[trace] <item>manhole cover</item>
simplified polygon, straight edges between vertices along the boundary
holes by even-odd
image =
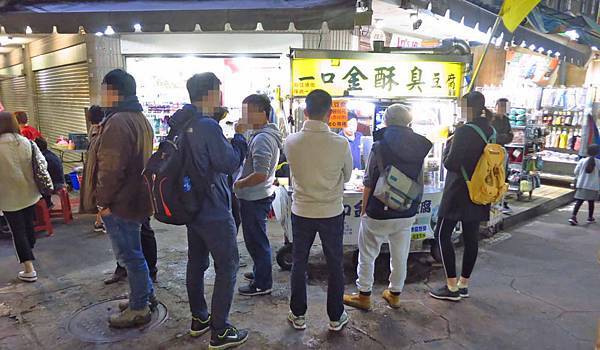
[[[152,313],[152,319],[150,323],[142,327],[129,329],[116,329],[109,327],[108,320],[110,316],[118,311],[118,304],[124,299],[116,299],[101,302],[82,308],[73,315],[69,321],[67,327],[68,331],[74,336],[85,342],[98,343],[105,343],[116,342],[141,336],[145,332],[163,323],[169,315],[165,304],[159,303],[156,311]]]

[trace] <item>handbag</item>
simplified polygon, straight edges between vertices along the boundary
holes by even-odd
[[[394,166],[390,165],[384,168],[382,156],[379,148],[375,153],[377,160],[377,165],[380,170],[380,174],[373,193],[373,196],[379,200],[388,208],[397,211],[401,211],[408,210],[415,202],[419,202],[422,197],[423,189],[422,173],[419,177],[419,181],[415,181],[406,175]],[[383,146],[383,141],[379,144]]]
[[[34,180],[39,191],[43,196],[50,196],[54,189],[52,180],[45,164],[39,157],[37,152],[35,152],[36,145],[31,141],[30,141],[32,152],[32,167]]]

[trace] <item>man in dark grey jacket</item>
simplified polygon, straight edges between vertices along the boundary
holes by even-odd
[[[254,131],[251,137],[248,153],[241,173],[234,185],[234,191],[240,202],[243,233],[247,249],[254,262],[253,272],[245,275],[246,279],[250,280],[249,285],[239,288],[239,294],[249,296],[270,294],[272,287],[272,255],[266,229],[267,216],[270,211],[274,196],[274,183],[276,169],[282,147],[282,136],[276,125],[268,122],[271,110],[270,100],[266,96],[253,94],[247,97],[243,102],[243,118],[242,122]]]

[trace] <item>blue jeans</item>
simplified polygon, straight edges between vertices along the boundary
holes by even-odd
[[[272,275],[272,253],[267,233],[267,217],[273,201],[274,197],[269,197],[264,199],[253,201],[240,200],[243,233],[246,247],[254,263],[253,269],[254,275],[253,286],[259,289],[271,289],[273,284]]]
[[[223,221],[207,222],[198,220],[188,225],[188,259],[186,281],[187,290],[192,316],[206,321],[209,314],[204,292],[204,275],[209,266],[209,254],[213,257],[215,274],[216,273],[211,305],[211,331],[220,333],[229,326],[228,319],[233,297],[239,263],[235,224],[231,214],[228,220]]]
[[[290,310],[297,316],[305,315],[307,308],[307,267],[311,248],[318,231],[329,272],[327,296],[327,312],[331,321],[339,321],[344,310],[343,300],[344,288],[343,257],[344,214],[333,218],[317,219],[303,218],[292,214],[293,246],[293,260],[291,282],[291,293]]]
[[[120,265],[125,267],[127,271],[130,290],[129,299],[131,310],[140,310],[145,308],[148,304],[149,297],[154,294],[153,286],[149,274],[148,267],[141,248],[141,239],[140,235],[141,223],[139,222],[124,219],[112,214],[103,218],[108,234],[110,238],[115,256]]]

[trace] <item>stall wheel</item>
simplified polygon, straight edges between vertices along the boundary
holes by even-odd
[[[286,244],[278,250],[276,256],[276,260],[278,264],[282,270],[287,271],[291,270],[293,261],[292,250],[292,244],[290,243]]]

